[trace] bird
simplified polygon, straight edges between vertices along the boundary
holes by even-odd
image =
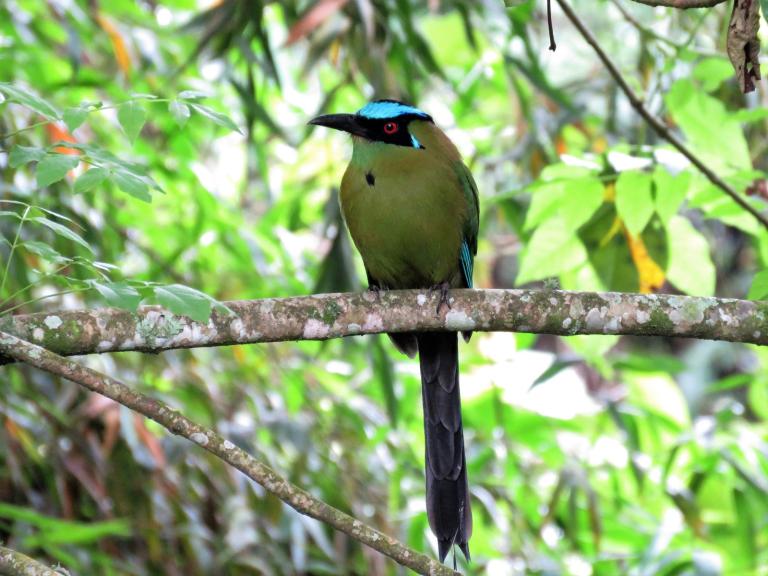
[[[398,100],[381,99],[369,102],[355,113],[327,114],[313,118],[308,123],[345,132],[352,136],[353,152],[341,182],[339,197],[343,215],[353,241],[362,258],[370,289],[376,291],[395,289],[427,289],[440,291],[437,313],[444,304],[450,307],[448,293],[451,288],[471,288],[479,225],[478,189],[470,171],[464,163],[457,148],[426,112]],[[439,559],[442,563],[455,544],[470,561],[469,541],[472,530],[472,517],[462,425],[459,383],[458,336],[453,332],[416,332],[388,334],[397,349],[413,358],[418,352],[421,377],[425,440],[426,507],[430,527],[437,539]],[[466,332],[462,334],[467,341],[472,333]]]

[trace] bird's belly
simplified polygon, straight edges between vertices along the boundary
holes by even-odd
[[[411,288],[430,287],[446,281],[453,284],[458,280],[459,251],[461,239],[460,215],[450,203],[434,201],[417,193],[411,195],[391,194],[376,194],[373,189],[358,195],[352,203],[343,207],[351,235],[361,255],[370,276],[386,288]]]

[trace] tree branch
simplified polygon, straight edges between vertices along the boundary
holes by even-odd
[[[439,295],[415,290],[384,292],[380,296],[367,292],[227,302],[234,315],[215,312],[207,323],[198,323],[155,306],[141,307],[136,313],[110,308],[12,316],[0,319],[0,329],[63,355],[72,355],[124,351],[160,352],[173,349],[299,340],[319,340],[363,334],[420,331],[511,331],[562,335],[605,334],[701,338],[768,345],[768,302],[655,294],[569,292],[556,290],[451,290],[451,310],[443,307],[439,316],[435,312]]]
[[[707,8],[712,7],[725,2],[728,0],[631,0],[633,1],[642,4],[655,7],[667,7],[681,9],[686,9]]]
[[[768,230],[768,218],[761,213],[699,158],[659,119],[654,116],[644,105],[642,100],[632,89],[623,77],[621,73],[605,52],[591,33],[565,0],[557,0],[560,7],[585,40],[593,49],[632,106],[656,132],[659,136],[668,142],[684,156],[712,183],[728,195],[740,206],[755,217],[764,227]],[[700,1],[704,2],[713,0],[667,0],[673,4],[690,4]],[[701,6],[675,6],[688,8],[709,6],[705,4]],[[634,0],[646,4],[654,1]]]
[[[409,549],[395,539],[367,525],[318,499],[280,476],[273,470],[213,431],[197,424],[162,402],[137,392],[115,379],[60,356],[46,349],[0,331],[0,352],[15,359],[72,381],[92,391],[107,397],[155,421],[172,433],[188,439],[240,471],[299,512],[323,522],[376,550],[420,574],[449,576],[457,573],[427,556]]]
[[[0,545],[0,575],[5,576],[61,576],[61,573],[32,558],[29,557],[17,551]]]

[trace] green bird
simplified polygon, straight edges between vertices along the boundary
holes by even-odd
[[[348,132],[353,138],[353,155],[341,182],[340,199],[343,214],[353,240],[362,257],[371,290],[431,288],[441,290],[440,305],[448,303],[448,288],[471,288],[479,222],[478,188],[455,146],[426,112],[395,100],[377,100],[368,104],[354,114],[331,114],[316,117],[309,123]],[[468,560],[472,521],[461,416],[457,335],[453,333],[421,332],[389,335],[396,347],[411,357],[419,354],[422,385],[425,439],[426,506],[430,526],[438,541],[439,557],[442,562],[454,544],[458,545]]]

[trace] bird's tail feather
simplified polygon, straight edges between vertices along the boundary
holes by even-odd
[[[442,562],[453,544],[457,544],[468,560],[470,556],[468,542],[472,529],[472,519],[469,496],[462,426],[459,383],[458,348],[456,333],[418,333],[417,337],[420,362],[426,446],[426,477],[427,511],[430,526],[438,541],[439,557]]]

